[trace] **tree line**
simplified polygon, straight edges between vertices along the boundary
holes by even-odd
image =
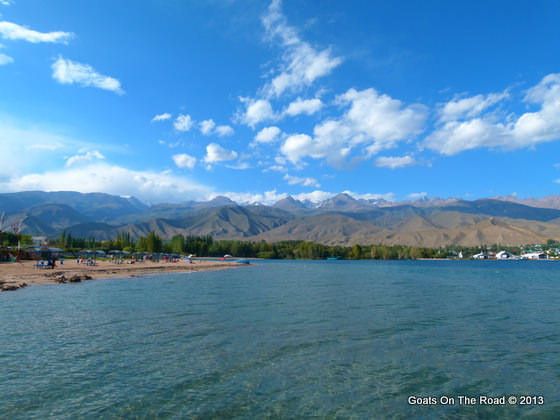
[[[447,250],[397,245],[391,246],[379,245],[331,246],[308,241],[292,240],[269,243],[262,241],[216,240],[211,236],[176,235],[169,241],[165,241],[152,231],[146,236],[134,241],[128,233],[120,233],[114,240],[98,241],[93,238],[84,239],[72,237],[70,233],[63,231],[57,241],[58,246],[68,252],[77,252],[84,248],[104,250],[106,252],[113,250],[127,251],[132,253],[137,252],[180,254],[188,255],[192,254],[199,257],[221,257],[228,254],[236,257],[274,259],[323,259],[328,258],[355,259],[380,259],[384,260],[395,259],[440,258],[447,256]]]
[[[199,257],[220,257],[229,254],[235,257],[272,259],[323,259],[328,258],[394,260],[405,259],[457,257],[461,253],[465,259],[480,252],[496,252],[503,249],[517,255],[534,246],[503,246],[498,244],[474,247],[448,246],[437,248],[430,248],[400,245],[370,245],[332,246],[301,240],[292,240],[269,243],[263,241],[215,240],[212,236],[176,235],[169,241],[165,241],[152,231],[136,240],[132,239],[130,233],[126,232],[121,233],[113,240],[98,241],[94,237],[84,238],[75,237],[63,230],[59,237],[50,241],[50,246],[55,246],[74,254],[85,249],[126,251],[131,253],[138,252],[178,254],[188,255],[192,254]],[[0,239],[0,246],[17,247],[18,235],[10,232],[2,232]],[[537,249],[552,250],[560,248],[560,243],[554,240],[548,240],[546,244],[539,245]],[[23,249],[31,245],[31,235],[21,235]]]

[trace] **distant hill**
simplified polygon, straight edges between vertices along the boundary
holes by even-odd
[[[57,237],[63,229],[77,237],[94,237],[102,240],[115,238],[120,232],[128,232],[135,240],[153,231],[167,241],[175,235],[210,235],[217,239],[265,240],[271,242],[294,239],[311,241],[333,245],[372,244],[396,244],[435,247],[450,245],[472,246],[493,244],[516,245],[538,243],[551,239],[560,240],[560,209],[538,207],[500,198],[483,199],[471,201],[455,199],[425,198],[414,201],[391,203],[381,200],[355,199],[345,192],[318,203],[301,202],[290,196],[272,205],[239,205],[228,198],[219,196],[209,201],[147,206],[134,198],[118,197],[107,194],[83,194],[75,192],[32,192],[0,194],[0,211],[7,211],[10,223],[25,217],[23,228],[28,233]],[[556,196],[535,200],[542,200],[552,206]]]
[[[466,213],[483,214],[493,216],[526,219],[544,221],[548,221],[560,217],[560,210],[545,208],[538,208],[516,203],[492,199],[482,199],[473,201],[459,201],[451,205],[442,207],[443,209],[456,211]]]
[[[128,232],[134,240],[142,236],[147,236],[148,232],[153,231],[163,238],[170,239],[175,235],[210,235],[217,239],[241,239],[250,237],[275,228],[293,219],[293,215],[284,211],[265,206],[234,206],[215,207],[199,210],[181,218],[175,219],[168,219],[160,218],[138,223],[116,226],[105,224],[82,224],[70,227],[66,229],[75,237],[87,237],[89,232],[98,239],[113,239],[119,232]]]
[[[272,207],[287,211],[300,211],[307,208],[307,206],[302,202],[293,198],[293,197],[289,196],[283,199],[282,199],[275,203]]]
[[[44,235],[51,235],[68,226],[88,222],[90,219],[83,214],[64,204],[40,204],[26,210],[24,213],[27,217],[24,222],[24,226],[29,228],[33,222],[34,230]]]
[[[407,245],[436,248],[445,245],[474,246],[498,244],[507,245],[515,245],[539,243],[545,243],[548,236],[543,236],[534,232],[530,229],[507,222],[503,220],[491,218],[471,225],[452,228],[450,229],[432,229],[412,231],[402,231],[387,233],[376,235],[370,238],[372,243],[376,243],[388,245]]]
[[[10,193],[0,194],[0,209],[9,214],[27,214],[30,209],[37,206],[47,204],[60,204],[65,205],[80,213],[85,217],[97,221],[103,221],[110,222],[123,216],[145,211],[149,207],[134,198],[125,198],[102,193],[82,193],[66,191],[57,192],[27,191],[26,192]]]
[[[520,199],[513,195],[508,196],[503,196],[493,197],[493,199],[521,204],[533,207],[555,209],[560,210],[560,195],[551,195],[546,197],[540,198],[532,198]]]
[[[114,222],[117,224],[130,223],[135,223],[149,221],[153,219],[163,218],[168,219],[176,219],[184,217],[193,213],[199,210],[227,206],[238,206],[235,202],[226,197],[221,196],[217,196],[211,200],[204,202],[199,202],[191,201],[180,204],[171,204],[167,203],[157,204],[148,208],[144,211],[139,213],[135,213],[115,218]]]
[[[284,240],[304,240],[327,244],[328,245],[343,245],[357,243],[369,243],[369,238],[383,229],[369,223],[357,220],[341,214],[326,213],[292,220],[272,230],[267,231],[258,235],[251,239],[258,240],[264,240],[268,242],[272,242]]]
[[[341,193],[320,203],[318,207],[320,209],[326,210],[349,211],[357,211],[369,209],[376,207],[371,203],[362,199],[358,200],[345,193]]]

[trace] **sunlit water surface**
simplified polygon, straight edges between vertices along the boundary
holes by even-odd
[[[310,417],[345,418],[560,418],[560,262],[471,262],[281,261],[222,271],[186,274],[170,274],[130,279],[112,279],[65,285],[34,286],[15,292],[0,294],[0,417],[9,419],[82,418],[293,418]],[[455,405],[409,406],[409,397],[543,395],[545,405],[467,406],[455,401]]]

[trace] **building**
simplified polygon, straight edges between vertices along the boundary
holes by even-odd
[[[502,250],[496,254],[496,259],[501,260],[507,260],[516,259],[514,255],[508,252],[509,251]]]
[[[521,255],[521,258],[524,259],[536,260],[547,259],[549,258],[547,254],[544,252],[529,252],[531,253],[526,253]]]
[[[489,258],[488,255],[487,255],[483,253],[478,253],[480,254],[476,254],[471,258],[476,259],[487,259]]]

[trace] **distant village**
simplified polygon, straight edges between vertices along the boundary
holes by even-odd
[[[472,255],[472,259],[483,260],[487,259],[504,260],[543,260],[560,258],[560,248],[551,248],[544,250],[545,245],[532,245],[530,249],[523,250],[523,252],[517,255],[507,250],[502,250],[498,252],[492,251],[486,253],[482,252]],[[462,255],[458,257],[462,259]]]

